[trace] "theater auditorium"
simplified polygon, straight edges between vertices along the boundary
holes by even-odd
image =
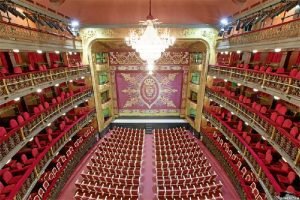
[[[300,0],[0,0],[0,200],[300,200]]]

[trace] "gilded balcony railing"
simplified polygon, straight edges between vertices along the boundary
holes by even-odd
[[[74,106],[78,105],[89,99],[93,95],[92,89],[86,89],[86,90],[76,94],[66,99],[60,103],[51,106],[40,114],[35,115],[23,124],[7,133],[6,135],[1,138],[0,143],[0,160],[2,161],[0,164],[0,170],[4,166],[7,161],[12,157],[29,141],[42,130],[47,127],[48,124],[54,121],[65,113],[69,111],[74,108]]]
[[[68,127],[46,147],[38,156],[30,167],[29,167],[15,186],[13,191],[9,194],[8,199],[13,199],[18,200],[27,199],[33,188],[37,182],[40,178],[44,171],[48,166],[56,155],[74,135],[90,122],[96,115],[95,109],[93,109],[82,116],[75,122]]]
[[[283,192],[279,184],[264,163],[259,157],[253,149],[237,134],[236,135],[234,131],[231,127],[221,120],[218,116],[213,113],[209,111],[209,108],[205,108],[203,113],[206,118],[232,143],[238,150],[245,159],[255,174],[257,179],[261,184],[264,190],[267,195],[268,199],[274,199],[275,196],[279,196],[281,192]]]
[[[234,113],[241,119],[246,122],[267,140],[281,155],[289,164],[295,171],[300,176],[300,142],[291,136],[287,131],[282,128],[278,128],[275,123],[269,117],[265,116],[253,109],[249,106],[245,104],[242,104],[237,100],[231,97],[226,96],[222,93],[215,92],[207,88],[205,94],[208,98],[221,105],[225,108]]]
[[[288,102],[290,102],[300,107],[300,80],[287,75],[283,75],[272,73],[261,72],[253,70],[249,70],[224,66],[210,65],[208,73],[210,76],[214,76],[220,78],[229,80],[235,82],[237,82],[250,87],[255,88],[259,90],[281,98]]]
[[[251,44],[271,42],[283,40],[286,40],[294,38],[299,38],[300,34],[300,22],[299,18],[294,20],[283,23],[269,27],[249,32],[231,36],[227,38],[221,39],[217,41],[217,47],[218,49],[222,49],[234,46],[242,45],[247,44]]]
[[[90,71],[89,66],[82,66],[80,67],[69,67],[53,69],[50,69],[46,71],[40,71],[27,73],[17,74],[6,76],[0,78],[0,104],[10,101],[17,97],[24,96],[31,93],[37,89],[37,88],[41,89],[52,86],[59,83],[89,75]]]

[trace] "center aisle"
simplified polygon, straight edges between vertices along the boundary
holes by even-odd
[[[154,163],[154,158],[153,139],[153,135],[147,134],[145,135],[144,148],[143,157],[144,161],[142,165],[142,173],[143,177],[142,184],[142,196],[141,196],[143,200],[151,200],[155,198],[155,195],[154,195],[156,191],[152,190],[156,187],[152,187],[154,186],[154,179],[153,181],[154,175],[155,166]]]

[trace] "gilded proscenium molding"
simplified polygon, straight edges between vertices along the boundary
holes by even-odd
[[[87,55],[89,55],[90,47],[92,43],[98,40],[99,41],[103,40],[104,41],[108,39],[123,39],[128,36],[130,29],[126,28],[84,28],[80,30],[80,35],[82,40],[84,57],[83,63],[89,63]],[[217,35],[218,33],[216,29],[212,28],[169,28],[170,34],[178,39],[182,39],[183,40],[188,39],[192,39],[202,41],[206,44],[210,54],[210,63],[215,63],[215,50]],[[163,28],[158,31],[164,30]]]
[[[298,48],[300,44],[300,20],[295,20],[288,22],[277,25],[263,29],[251,32],[233,36],[223,39],[217,41],[217,50],[224,50],[226,49],[231,50],[237,50],[235,49],[246,50],[251,47],[253,48],[248,50],[250,50],[262,48],[273,49],[277,47],[273,45],[276,45],[281,48]]]
[[[145,63],[139,56],[137,52],[133,51],[129,52],[110,52],[109,57],[110,62],[110,66],[119,65],[146,65],[146,61]],[[189,63],[189,52],[181,52],[167,51],[162,53],[161,58],[156,61],[154,65],[188,65]]]
[[[47,50],[51,49],[55,50],[60,49],[58,50],[65,49],[82,49],[82,45],[81,41],[75,39],[53,34],[40,31],[24,27],[17,25],[9,24],[4,22],[0,22],[0,29],[1,49],[12,49],[16,47],[14,45],[22,46],[27,47],[26,51],[27,50],[36,49],[37,45],[39,47],[43,47]],[[43,48],[38,49],[44,50]]]

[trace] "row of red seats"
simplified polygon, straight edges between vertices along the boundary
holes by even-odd
[[[215,184],[216,178],[215,172],[209,173],[211,169],[211,165],[208,163],[195,139],[192,138],[186,130],[182,130],[180,133],[168,131],[154,132],[154,141],[156,173],[157,195],[158,198],[188,198],[186,199],[208,196],[215,194],[222,199],[221,190],[221,183]],[[166,139],[164,141],[160,140],[162,138]]]
[[[114,127],[113,131],[103,138],[98,146],[98,148],[91,159],[91,163],[87,164],[87,172],[82,173],[82,180],[76,182],[77,191],[74,199],[80,199],[79,194],[84,194],[88,193],[97,196],[97,198],[101,196],[114,196],[116,195],[120,198],[138,198],[140,191],[139,184],[141,180],[142,149],[143,149],[145,130],[142,130]]]
[[[292,159],[295,159],[300,143],[299,139],[300,139],[298,131],[298,123],[293,123],[290,117],[286,115],[287,111],[287,107],[278,103],[274,110],[268,109],[264,106],[262,106],[254,102],[251,104],[245,104],[238,101],[238,97],[232,99],[231,103],[237,106],[239,106],[242,111],[248,118],[255,119],[255,123],[263,129],[271,138],[271,133],[276,133],[273,137],[276,143],[282,147]],[[217,96],[222,99],[225,96],[218,92],[209,92],[212,94]],[[230,97],[227,97],[226,101],[230,100]]]
[[[13,149],[17,145],[21,142],[20,129],[24,130],[23,131],[24,136],[27,137],[27,136],[38,128],[40,124],[43,124],[44,120],[46,120],[51,117],[55,114],[59,107],[61,102],[53,104],[49,104],[48,102],[44,102],[43,104],[39,104],[38,106],[34,107],[34,113],[30,114],[28,112],[24,112],[17,116],[16,119],[10,119],[9,124],[10,122],[10,128],[8,128],[0,127],[0,140],[1,144],[0,149],[1,150],[0,157],[3,157]],[[9,144],[3,144],[8,140],[9,140]],[[84,92],[78,94],[83,95],[86,93]],[[60,98],[60,95],[59,97],[56,98]]]
[[[133,185],[138,186],[141,180],[141,176],[127,176],[123,177],[119,175],[107,175],[109,174],[103,175],[99,173],[89,174],[91,173],[86,173],[82,172],[81,175],[82,176],[84,180],[91,181],[95,182],[112,184],[127,185]]]
[[[28,189],[34,181],[35,177],[30,175],[34,173],[33,170],[36,169],[38,173],[51,157],[51,153],[50,148],[54,152],[62,145],[63,145],[66,139],[64,136],[69,137],[71,126],[62,126],[63,130],[60,130],[55,133],[55,138],[50,143],[49,141],[44,143],[42,141],[39,143],[40,147],[38,147],[35,143],[37,140],[31,142],[17,153],[9,163],[4,166],[3,171],[4,172],[2,177],[5,182],[4,186],[7,187],[14,185],[14,190],[8,191],[3,194],[10,197],[13,196],[24,188]],[[14,163],[19,166],[20,170],[14,171]],[[37,136],[41,140],[42,133]],[[59,122],[57,119],[57,124],[63,124],[63,122]],[[47,128],[47,131],[53,131],[49,128]],[[78,122],[75,120],[73,126]],[[52,133],[47,133],[44,135],[52,134]],[[21,195],[25,195],[22,193],[20,192]],[[46,138],[49,139],[49,137]]]
[[[244,134],[240,136],[240,140],[243,140],[248,143],[249,147],[250,148],[254,150],[255,150],[255,156],[262,161],[269,172],[265,172],[270,174],[270,171],[276,180],[276,181],[280,186],[282,191],[286,191],[287,187],[291,186],[294,187],[294,183],[296,183],[298,179],[299,182],[299,177],[297,177],[295,172],[281,160],[281,156],[275,150],[272,146],[268,145],[265,144],[261,145],[261,140],[259,139],[262,139],[259,134],[254,134],[256,138],[258,136],[259,140],[253,140],[252,142],[253,133],[252,135],[246,132],[246,138]],[[231,128],[231,130],[235,132],[236,135],[239,135],[239,133],[235,131],[236,130]],[[247,137],[252,139],[247,141]],[[224,119],[218,118],[218,120],[222,120]],[[231,127],[230,123],[228,126]],[[229,122],[223,121],[227,123]],[[263,142],[266,143],[266,141]]]
[[[38,183],[31,193],[28,198],[28,200],[36,200],[47,199],[56,183],[61,177],[61,175],[66,169],[68,165],[74,159],[76,152],[83,150],[85,142],[86,142],[95,131],[95,127],[89,125],[75,135],[78,137],[75,142],[71,141],[67,144],[65,146],[56,157],[52,160],[50,165],[49,166],[42,175],[39,180]]]
[[[171,168],[175,168],[180,167],[178,168],[185,166],[193,166],[202,165],[206,164],[207,160],[206,157],[202,156],[201,157],[190,159],[185,159],[185,162],[181,162],[181,160],[163,161],[156,161],[156,164],[157,168],[167,168],[165,169]]]
[[[209,132],[207,135],[213,142],[218,149],[220,153],[221,153],[234,171],[248,199],[253,199],[253,198],[257,200],[267,199],[263,189],[259,189],[255,186],[260,183],[257,180],[255,176],[244,160],[241,155],[237,153],[235,154],[230,153],[230,151],[235,150],[232,145],[230,145],[223,135],[219,133],[219,135],[215,131],[212,136],[209,136]]]
[[[158,133],[159,134],[172,134],[176,133],[183,134],[185,131],[186,130],[185,127],[175,127],[177,128],[162,129],[154,129],[153,132],[154,134]]]
[[[300,71],[297,71],[299,70],[295,68],[290,71],[291,72],[286,72],[284,68],[282,67],[277,68],[274,72],[274,69],[272,67],[268,67],[256,65],[252,68],[254,69],[250,69],[251,70],[252,70],[263,73],[271,73],[276,74],[289,76],[293,78],[300,79]],[[239,64],[238,63],[237,68],[241,68],[249,71],[249,64]]]

